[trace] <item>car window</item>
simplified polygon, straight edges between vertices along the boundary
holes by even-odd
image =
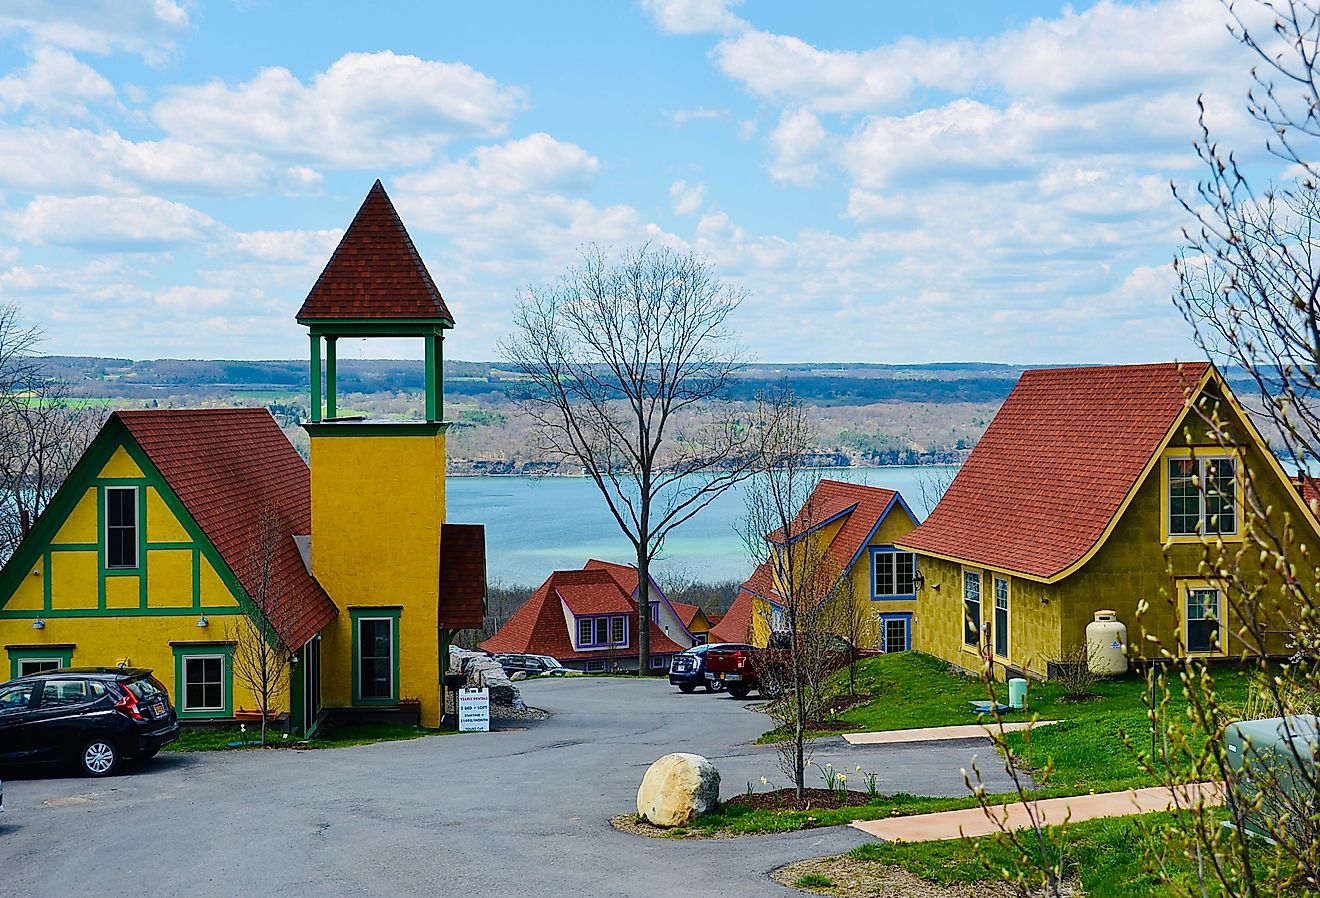
[[[106,685],[99,681],[92,680],[88,682],[89,693],[92,698],[97,699],[104,697],[107,693]]]
[[[25,709],[30,702],[34,689],[34,683],[24,683],[6,687],[0,688],[0,712],[12,711]]]
[[[47,680],[43,686],[41,703],[42,707],[60,706],[81,704],[89,701],[89,694],[87,682],[83,680],[61,680]]]
[[[150,702],[159,698],[164,692],[158,688],[151,678],[144,678],[125,682],[120,685],[129,690],[139,701]]]

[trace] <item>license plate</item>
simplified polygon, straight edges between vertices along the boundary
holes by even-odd
[[[165,709],[164,703],[156,703],[153,707],[153,712],[155,716],[163,716]]]
[[[742,679],[741,675],[737,674],[732,674],[721,672],[720,675],[720,679],[724,680],[733,681],[738,681]]]

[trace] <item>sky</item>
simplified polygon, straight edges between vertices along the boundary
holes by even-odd
[[[1195,187],[1198,94],[1217,138],[1251,156],[1265,137],[1244,112],[1251,60],[1227,33],[1217,0],[1122,3],[663,0],[337,3],[248,0],[6,0],[0,7],[0,298],[45,332],[44,353],[132,358],[306,358],[307,338],[293,317],[374,180],[382,179],[457,322],[445,341],[448,359],[495,360],[521,289],[553,281],[593,242],[616,252],[648,241],[701,255],[722,279],[748,291],[734,323],[749,354],[760,362],[1133,362],[1196,358],[1189,330],[1172,305],[1172,259],[1188,219],[1169,186]],[[340,346],[341,357],[415,356],[411,344]]]

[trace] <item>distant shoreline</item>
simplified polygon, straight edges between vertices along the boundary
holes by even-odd
[[[588,479],[587,474],[549,472],[545,473],[530,473],[520,472],[500,473],[466,472],[448,471],[445,476],[455,478],[563,478]],[[873,470],[915,470],[939,468],[953,468],[960,467],[962,463],[935,463],[904,465],[838,465],[817,467],[809,470],[824,471]]]

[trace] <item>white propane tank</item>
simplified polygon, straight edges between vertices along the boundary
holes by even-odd
[[[1116,613],[1111,610],[1101,610],[1094,613],[1094,620],[1086,626],[1086,638],[1088,649],[1088,661],[1091,672],[1103,675],[1113,675],[1126,673],[1128,669],[1127,646],[1127,630],[1125,625],[1117,620]]]

